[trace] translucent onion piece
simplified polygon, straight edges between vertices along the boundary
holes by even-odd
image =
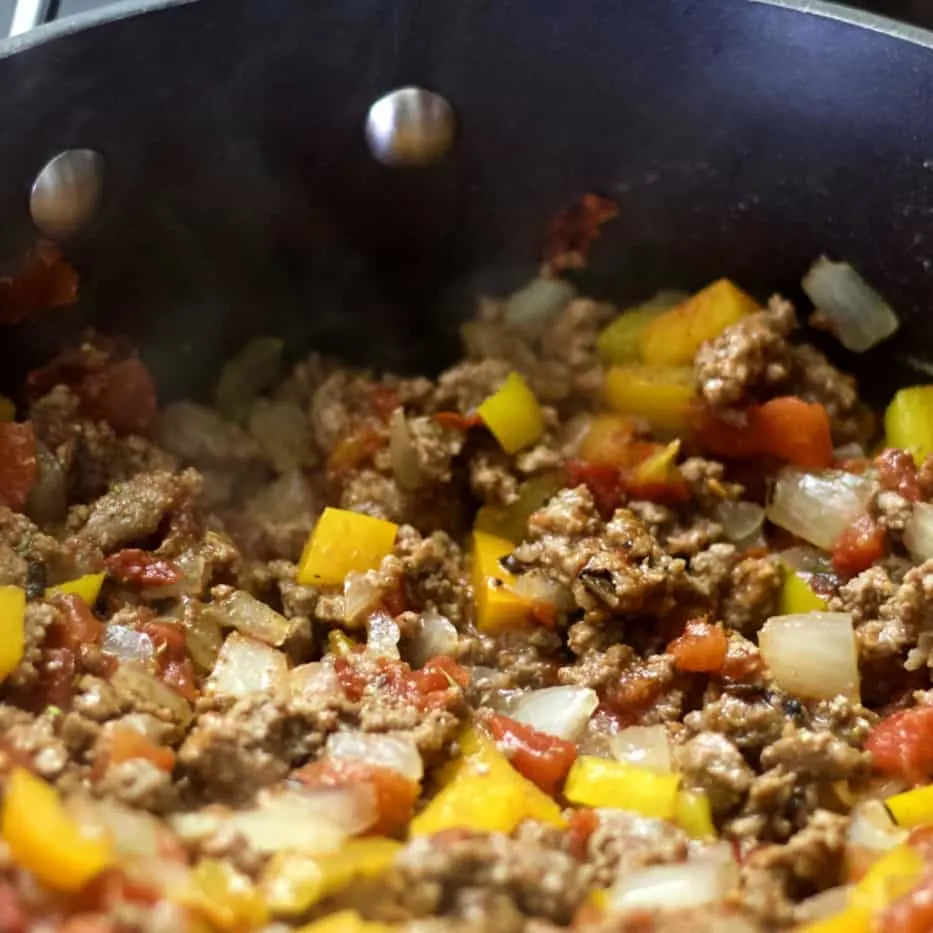
[[[45,445],[38,443],[36,449],[37,473],[36,478],[28,497],[26,511],[30,518],[42,528],[64,520],[68,507],[68,478],[58,458]]]
[[[458,643],[458,632],[454,625],[444,616],[432,608],[421,612],[416,632],[409,645],[408,659],[413,666],[420,667],[432,658],[444,655],[455,656]]]
[[[722,526],[725,537],[733,542],[742,542],[756,535],[762,527],[765,517],[765,510],[756,503],[744,501],[724,502],[715,507],[714,514],[715,520]]]
[[[573,741],[583,733],[590,718],[599,704],[597,694],[592,689],[573,686],[559,686],[527,691],[516,701],[509,714],[512,718],[542,732]]]
[[[300,622],[286,618],[266,604],[242,590],[234,590],[204,607],[202,613],[222,627],[233,628],[243,634],[277,647],[285,643],[298,627]]]
[[[101,649],[104,653],[114,656],[122,662],[138,662],[144,665],[154,657],[155,651],[155,646],[150,636],[131,627],[118,624],[110,624],[105,627],[101,641]]]
[[[201,673],[208,673],[213,670],[218,655],[223,643],[223,635],[220,627],[216,621],[203,611],[203,607],[199,603],[189,600],[182,617],[185,630],[187,650],[197,670]]]
[[[280,651],[258,640],[233,632],[226,639],[220,651],[213,671],[207,681],[206,690],[216,694],[240,698],[265,690],[283,691],[287,689],[288,666],[285,655]]]
[[[693,861],[676,864],[657,865],[625,873],[609,891],[608,902],[610,912],[625,912],[645,910],[674,911],[703,906],[723,900],[737,883],[737,870],[734,862],[729,863],[716,859],[697,858]]]
[[[796,916],[800,921],[813,922],[825,919],[843,912],[847,906],[849,896],[851,892],[851,886],[840,885],[823,891],[804,900],[798,905]]]
[[[226,363],[219,377],[215,392],[215,400],[218,410],[226,417],[234,421],[245,419],[254,399],[268,387],[278,380],[282,371],[282,353],[285,342],[279,338],[259,337],[250,341]]]
[[[187,463],[202,466],[207,464],[226,465],[255,457],[259,453],[255,443],[240,427],[223,419],[216,411],[203,405],[186,401],[170,403],[161,414],[158,425],[158,441],[160,445]]]
[[[543,572],[538,570],[532,570],[518,575],[512,587],[515,592],[528,599],[549,604],[559,611],[568,611],[573,608],[573,597],[569,588],[551,578]]]
[[[759,649],[777,684],[788,693],[808,699],[831,699],[840,695],[857,702],[859,698],[859,681],[857,647],[851,613],[813,612],[771,617],[759,631]]]
[[[173,689],[164,683],[146,669],[134,663],[125,662],[120,664],[109,680],[115,689],[124,691],[143,703],[159,708],[165,708],[181,726],[186,726],[192,718],[191,705]]]
[[[576,296],[576,291],[571,284],[561,279],[545,278],[536,278],[509,296],[505,303],[503,313],[506,323],[516,325],[542,322],[560,312]]]
[[[673,768],[670,742],[666,726],[659,724],[647,726],[631,726],[624,729],[609,739],[609,747],[614,757],[621,761],[663,772],[671,772]]]
[[[339,695],[342,689],[336,673],[331,665],[320,662],[311,662],[294,668],[289,672],[288,679],[289,686],[292,697],[302,697],[309,698]]]
[[[379,767],[388,768],[401,774],[412,781],[419,782],[423,775],[423,762],[414,742],[410,737],[374,733],[352,732],[336,732],[329,736],[326,743],[326,752],[330,757],[360,761]]]
[[[394,659],[400,659],[398,644],[400,637],[400,631],[392,616],[384,612],[376,612],[371,615],[367,622],[367,652],[373,656]]]
[[[193,551],[186,551],[171,559],[181,572],[181,576],[176,582],[161,586],[144,589],[141,594],[144,599],[160,600],[188,595],[197,597],[201,594],[204,587],[206,566],[204,558],[199,554]]]
[[[813,264],[801,283],[804,291],[818,310],[822,312],[832,325],[833,332],[845,348],[855,352],[864,352],[894,334],[899,326],[897,315],[879,294],[847,263],[835,263],[822,256]]]
[[[801,575],[828,574],[833,572],[831,560],[825,553],[810,547],[797,546],[780,551],[778,556],[783,564],[792,571]]]
[[[780,470],[767,512],[768,520],[823,550],[830,550],[837,539],[853,521],[865,512],[876,485],[866,478],[842,471],[832,470],[809,472],[789,467]]]
[[[834,449],[833,454],[835,460],[839,461],[864,458],[866,456],[866,452],[863,446],[856,442],[850,442]]]
[[[279,523],[289,523],[303,520],[309,522],[320,511],[320,501],[302,472],[297,470],[283,474],[251,498],[246,509],[248,515],[258,521],[265,521]]]
[[[419,458],[413,434],[403,411],[399,409],[392,413],[390,421],[389,444],[390,459],[394,478],[401,489],[412,491],[421,485],[422,477]]]
[[[849,877],[861,877],[865,870],[883,854],[903,842],[909,833],[895,825],[881,799],[861,800],[852,811],[846,838],[845,861]]]
[[[277,473],[284,474],[305,466],[313,449],[309,418],[296,403],[288,401],[271,401],[259,398],[253,405],[250,416],[249,431],[256,440],[263,454]]]
[[[144,811],[129,808],[110,799],[92,800],[81,797],[69,798],[68,809],[84,825],[95,824],[103,829],[116,852],[123,856],[151,858],[160,855],[160,834],[164,832],[158,820]]]
[[[921,562],[933,558],[933,505],[923,502],[916,502],[913,507],[913,512],[905,527],[903,539],[906,548],[914,560]]]
[[[383,595],[383,588],[380,584],[376,573],[351,571],[346,577],[344,583],[344,619],[349,624],[363,621],[380,605]]]

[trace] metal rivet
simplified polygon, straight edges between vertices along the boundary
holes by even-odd
[[[53,239],[62,239],[73,235],[86,226],[96,213],[101,199],[103,176],[103,159],[97,152],[87,149],[66,150],[51,159],[39,173],[31,189],[30,208],[32,219],[42,233]]]
[[[453,110],[447,100],[437,94],[418,87],[405,87],[389,93],[374,103],[369,111],[366,123],[366,135],[369,146],[375,158],[388,166],[426,165],[439,160],[448,153],[453,143],[455,132],[455,119]]]

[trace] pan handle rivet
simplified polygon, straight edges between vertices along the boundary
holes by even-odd
[[[30,210],[33,221],[44,235],[57,240],[65,239],[77,233],[93,219],[100,205],[103,186],[103,158],[99,153],[88,149],[74,149],[61,152],[49,161],[35,178],[30,195]]]
[[[388,93],[373,104],[368,113],[365,129],[367,141],[372,154],[379,162],[391,166],[423,166],[439,161],[450,151],[454,140],[456,123],[452,106],[444,97],[422,88],[410,86]]]

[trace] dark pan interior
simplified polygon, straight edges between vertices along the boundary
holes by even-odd
[[[890,345],[844,363],[866,375],[879,398],[897,381],[918,381],[906,358],[933,359],[933,330],[928,326],[933,252],[933,50],[818,15],[741,0],[471,0],[202,0],[56,37],[0,59],[0,217],[0,256],[13,260],[32,240],[25,199],[34,174],[50,155],[70,146],[92,147],[107,159],[106,207],[96,223],[69,251],[83,276],[81,305],[5,335],[0,348],[5,379],[12,382],[90,319],[138,338],[166,397],[203,391],[221,360],[252,333],[282,334],[296,356],[313,346],[378,366],[435,369],[456,352],[456,323],[477,291],[507,289],[533,274],[545,221],[587,190],[618,199],[621,211],[593,252],[588,288],[621,301],[641,298],[662,287],[692,288],[725,273],[764,298],[774,288],[792,288],[809,262],[822,252],[850,260],[887,295],[903,318],[902,332]],[[460,117],[460,140],[453,156],[438,167],[399,172],[372,162],[361,129],[367,108],[381,93],[409,82],[446,94]]]

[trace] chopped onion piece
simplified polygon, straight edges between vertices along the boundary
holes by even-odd
[[[903,539],[905,546],[913,559],[920,562],[933,558],[933,505],[923,502],[918,502],[913,505],[912,514],[905,527]]]
[[[782,563],[793,572],[803,575],[826,574],[834,573],[831,560],[827,554],[812,547],[797,546],[783,550],[778,555]]]
[[[300,406],[291,401],[270,401],[266,399],[257,399],[253,405],[249,422],[249,431],[256,440],[263,454],[278,474],[285,474],[298,470],[307,464],[313,448],[310,423]]]
[[[765,517],[765,509],[756,503],[745,501],[722,502],[715,508],[714,513],[715,520],[722,526],[725,537],[733,542],[743,542],[755,536],[761,530]]]
[[[851,613],[811,612],[771,617],[759,631],[759,645],[761,654],[778,685],[788,693],[808,699],[831,699],[840,695],[857,702],[859,698],[858,652]]]
[[[335,670],[331,665],[320,662],[313,662],[295,667],[289,672],[288,679],[291,695],[295,697],[304,697],[308,698],[339,695],[342,689]]]
[[[218,380],[215,391],[216,408],[226,417],[234,421],[244,419],[248,415],[251,403],[262,392],[277,381],[281,374],[283,366],[282,356],[285,342],[279,338],[258,337],[251,340],[225,364]]]
[[[289,620],[266,604],[241,589],[232,591],[204,607],[202,613],[222,627],[234,628],[242,634],[276,647],[281,646],[294,634],[300,624],[300,620]]]
[[[608,893],[609,909],[614,912],[625,912],[645,910],[674,911],[698,907],[723,900],[737,883],[737,870],[734,862],[728,863],[715,859],[698,858],[690,862],[652,866],[625,873]]]
[[[455,655],[459,637],[456,627],[444,616],[433,609],[427,609],[420,614],[417,630],[409,646],[408,659],[413,666],[420,667],[432,658],[444,655]]]
[[[288,667],[285,655],[280,651],[255,639],[233,632],[226,639],[220,651],[213,671],[207,681],[206,687],[209,692],[240,698],[265,690],[283,690],[287,685]]]
[[[68,810],[84,825],[95,824],[103,829],[114,848],[122,857],[156,857],[160,851],[160,835],[163,831],[158,820],[147,812],[127,807],[111,799],[92,800],[79,796],[68,799]]]
[[[881,800],[863,800],[853,808],[847,834],[847,845],[868,850],[876,855],[893,848],[905,840],[908,834],[906,830],[900,828],[893,821],[887,809]]]
[[[833,456],[836,461],[852,460],[864,458],[866,456],[866,452],[863,446],[857,442],[851,442],[838,447],[833,450]]]
[[[555,315],[568,305],[576,294],[575,288],[568,282],[560,279],[539,277],[532,280],[524,286],[510,295],[505,303],[503,313],[506,323],[516,325],[542,322]]]
[[[418,453],[414,437],[403,410],[399,407],[390,417],[389,449],[393,474],[399,488],[410,491],[415,490],[421,485],[422,475]]]
[[[36,448],[37,475],[28,496],[26,511],[30,518],[40,527],[47,527],[64,519],[68,509],[68,479],[66,473],[57,457],[43,443],[37,443]]]
[[[419,782],[423,775],[423,763],[414,741],[408,737],[374,733],[352,732],[337,732],[330,735],[326,743],[326,751],[329,757],[361,761],[379,767],[388,768],[401,774],[412,781]]]
[[[379,606],[382,600],[383,590],[378,581],[378,573],[352,571],[346,575],[344,583],[344,620],[348,623],[358,622],[367,618],[371,612]]]
[[[524,598],[538,602],[549,604],[559,611],[569,611],[574,605],[572,594],[569,588],[554,580],[541,570],[531,570],[518,576],[512,586],[513,590]]]
[[[846,885],[840,885],[820,892],[802,901],[798,906],[796,914],[797,919],[810,923],[825,919],[843,912],[848,905],[848,901],[852,888]]]
[[[181,572],[178,580],[169,584],[143,589],[141,593],[143,599],[160,600],[188,595],[196,597],[200,596],[204,587],[206,563],[202,555],[190,550],[170,559]]]
[[[663,772],[669,772],[673,770],[670,742],[666,727],[661,724],[646,726],[629,726],[609,738],[609,747],[614,757],[621,761]]]
[[[191,705],[173,689],[158,679],[155,675],[136,663],[124,662],[119,665],[111,676],[110,681],[114,688],[123,691],[139,700],[156,708],[164,707],[181,726],[187,726],[192,717]]]
[[[281,475],[251,498],[246,508],[247,514],[256,521],[288,524],[298,522],[310,523],[319,512],[321,503],[304,474],[299,469]]]
[[[838,470],[807,472],[791,467],[780,470],[767,512],[768,519],[775,524],[824,550],[831,550],[836,540],[853,522],[866,511],[876,485],[864,477]]]
[[[221,629],[217,622],[203,611],[204,607],[199,602],[187,599],[181,619],[185,627],[187,650],[197,670],[202,673],[209,673],[213,669],[224,639]]]
[[[372,655],[396,660],[400,658],[398,647],[400,636],[399,627],[388,613],[379,611],[372,614],[367,622],[367,653]]]
[[[144,665],[154,657],[155,651],[155,646],[150,636],[129,626],[117,624],[110,624],[105,627],[101,641],[101,650],[105,653],[117,658],[122,662],[138,662]]]
[[[531,690],[522,694],[512,707],[510,717],[539,731],[572,741],[576,740],[585,729],[587,723],[599,704],[598,696],[592,689],[567,685]]]
[[[894,334],[899,326],[897,315],[879,294],[847,263],[833,263],[824,256],[816,261],[802,280],[802,288],[814,305],[830,322],[833,332],[845,348],[857,352],[864,352]]]

